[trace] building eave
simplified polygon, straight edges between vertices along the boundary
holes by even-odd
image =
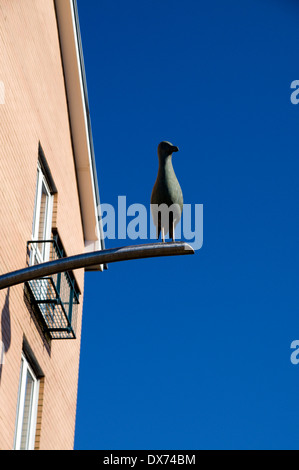
[[[54,0],[55,4],[60,43],[69,113],[70,125],[77,178],[86,253],[105,249],[100,214],[100,200],[95,158],[89,109],[88,97],[81,37],[76,0]],[[93,268],[103,270],[103,266]]]

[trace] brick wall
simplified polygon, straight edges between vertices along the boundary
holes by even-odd
[[[0,274],[26,266],[26,242],[31,239],[34,205],[39,141],[43,149],[58,191],[55,203],[54,221],[68,255],[84,252],[84,244],[65,91],[54,5],[52,0],[0,0],[0,80],[5,86],[5,103],[0,105]],[[24,302],[24,286],[20,285],[0,292],[0,338],[5,348],[5,364],[0,367],[0,449],[12,449],[14,437],[19,378],[23,340],[25,336],[44,374],[40,394],[36,449],[73,449],[81,330],[82,294],[78,320],[76,340],[52,341],[49,348]],[[76,279],[83,295],[84,272],[80,270],[75,272]]]

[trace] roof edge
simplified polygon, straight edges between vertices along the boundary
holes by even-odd
[[[102,224],[100,215],[100,198],[91,123],[85,68],[77,4],[77,0],[53,0],[55,5],[62,60],[63,66],[71,132],[80,203],[86,253],[105,249]],[[93,269],[103,270],[104,266],[98,266]]]

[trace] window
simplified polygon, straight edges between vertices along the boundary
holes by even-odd
[[[32,239],[35,241],[49,240],[51,235],[53,204],[53,196],[49,185],[40,163],[38,163],[37,180],[35,204],[32,233]],[[49,257],[49,245],[44,243],[37,243],[32,245],[33,249],[31,259],[31,263],[32,265],[48,261]]]
[[[34,450],[38,402],[39,390],[39,381],[32,370],[24,355],[22,355],[18,402],[17,413],[15,437],[14,450]]]

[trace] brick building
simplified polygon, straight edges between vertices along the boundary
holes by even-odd
[[[102,249],[101,228],[98,219],[99,196],[89,117],[87,95],[76,0],[0,0],[0,249],[0,274],[52,259]],[[30,282],[0,291],[0,450],[13,449],[73,449],[74,440],[84,281],[84,269]]]

